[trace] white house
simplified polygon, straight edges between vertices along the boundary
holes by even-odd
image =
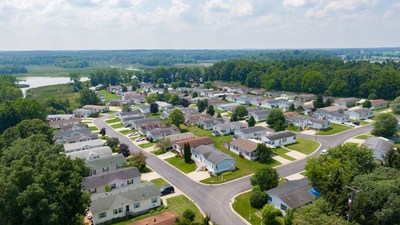
[[[394,143],[394,142],[388,139],[381,137],[376,137],[374,136],[367,139],[366,139],[363,145],[364,145],[372,149],[374,157],[378,160],[383,160],[388,152],[392,149],[393,149]]]
[[[223,135],[227,135],[232,134],[237,130],[243,129],[248,127],[248,124],[243,122],[226,122],[228,123],[219,124],[214,126],[213,130],[219,132],[219,134]]]
[[[349,116],[350,119],[358,120],[362,120],[367,119],[373,116],[373,111],[371,109],[365,108],[358,108],[354,109],[350,109],[346,111],[345,110],[345,114]]]
[[[93,113],[94,112],[88,109],[77,109],[73,111],[74,116],[79,117],[87,118],[91,116]]]
[[[296,134],[292,132],[286,131],[283,131],[268,135],[267,135],[261,138],[261,141],[271,146],[276,147],[284,146],[289,144],[296,143]]]
[[[112,155],[108,157],[94,159],[85,161],[85,165],[90,169],[89,174],[92,175],[96,175],[111,171],[113,171],[124,168],[125,163],[127,162],[125,158],[122,154],[118,154],[116,155]]]
[[[330,127],[330,123],[328,120],[324,119],[319,119],[310,117],[302,116],[293,116],[295,117],[290,117],[287,121],[287,122],[299,127],[302,129],[305,129],[310,128],[320,130],[327,129]]]
[[[218,174],[227,171],[231,171],[236,169],[236,160],[232,157],[218,150],[211,146],[205,145],[201,145],[191,150],[193,151],[192,152],[192,158],[196,163],[196,164],[214,174]]]
[[[85,161],[87,160],[91,160],[101,158],[111,157],[112,153],[112,151],[110,147],[108,146],[104,146],[100,147],[94,148],[78,151],[77,151],[66,153],[66,156],[70,157],[72,159],[81,159]]]
[[[51,121],[66,120],[72,119],[76,116],[73,114],[58,114],[56,115],[50,115],[46,116],[46,121]]]
[[[285,216],[287,209],[294,209],[307,204],[311,203],[315,197],[310,191],[312,189],[308,182],[306,178],[301,179],[288,181],[277,187],[267,191],[268,197],[268,203],[273,205],[277,209],[281,210],[282,214]]]
[[[157,141],[163,137],[170,135],[173,135],[180,134],[180,130],[178,128],[174,127],[164,127],[162,128],[157,128],[146,132],[146,136],[153,141]]]
[[[104,143],[102,140],[98,139],[95,140],[92,140],[81,142],[65,144],[64,145],[63,144],[65,153],[84,150],[93,148],[100,147],[104,145]]]
[[[326,119],[332,122],[337,123],[343,123],[348,121],[349,117],[349,116],[344,113],[347,109],[347,107],[342,105],[338,105],[336,106],[331,106],[317,109],[313,114],[313,116],[319,119]]]
[[[268,130],[264,127],[260,126],[252,126],[254,127],[250,127],[238,130],[235,130],[235,137],[239,138],[250,139],[257,139],[257,140],[261,139],[261,137],[266,135],[267,131]]]
[[[287,100],[265,100],[267,101],[263,101],[261,104],[262,108],[263,107],[271,109],[273,108],[277,108],[280,106],[278,105],[282,103],[280,102],[284,102]]]
[[[240,138],[227,143],[226,144],[226,148],[238,155],[249,160],[255,161],[258,157],[256,153],[256,151],[258,143],[254,142],[256,141],[245,139]]]
[[[271,111],[269,110],[256,110],[258,111],[249,112],[249,116],[253,116],[253,118],[254,118],[256,122],[264,121],[267,120],[268,116],[269,115]]]
[[[160,196],[160,190],[154,183],[146,182],[127,186],[104,193],[92,194],[91,197],[91,204],[89,209],[93,216],[94,223],[96,224],[105,222],[110,220],[114,218],[124,217],[130,215],[135,215],[153,208],[159,207],[161,205]]]
[[[101,193],[106,191],[105,188],[107,186],[111,187],[112,189],[116,189],[131,185],[137,184],[141,184],[141,175],[139,171],[136,167],[128,167],[130,168],[125,168],[114,171],[107,172],[102,174],[93,176],[85,177],[82,183],[82,191],[92,193]]]

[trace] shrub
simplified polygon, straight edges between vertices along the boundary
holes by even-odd
[[[250,198],[250,205],[255,208],[260,209],[266,204],[268,203],[268,196],[266,192],[265,191],[261,191],[257,190],[258,191],[254,191]]]

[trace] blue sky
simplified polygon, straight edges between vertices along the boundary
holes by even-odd
[[[66,50],[89,49],[237,49],[248,48],[265,49],[288,48],[341,48],[364,47],[400,47],[400,1],[390,0],[0,0],[0,50]]]

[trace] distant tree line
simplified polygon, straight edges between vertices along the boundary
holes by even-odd
[[[63,60],[59,60],[54,63],[55,66],[63,68],[84,68],[89,67],[89,63],[86,61],[82,60],[64,59]]]
[[[26,73],[28,72],[26,68],[26,67],[18,65],[6,65],[4,66],[0,66],[0,74],[17,74]]]

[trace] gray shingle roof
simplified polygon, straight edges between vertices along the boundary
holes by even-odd
[[[296,208],[309,203],[314,199],[314,196],[308,191],[312,188],[311,187],[308,183],[308,179],[304,178],[299,180],[288,181],[281,185],[273,189],[267,191],[268,195],[273,196],[271,195],[277,196],[291,208]]]
[[[286,131],[281,131],[283,132],[278,132],[270,135],[266,135],[267,138],[271,140],[278,140],[284,138],[295,136],[297,135],[292,132]]]
[[[89,155],[94,156],[98,156],[110,154],[111,156],[112,152],[112,151],[110,147],[108,146],[103,146],[101,147],[93,148],[85,150],[66,153],[67,157],[68,156],[72,159],[77,159],[77,158],[85,160]]]
[[[121,205],[121,203],[126,203],[137,202],[154,197],[160,196],[160,190],[156,185],[151,182],[147,182],[134,185],[130,185],[123,188],[116,189],[109,192],[96,194],[92,194],[91,198],[91,202],[90,211],[94,214],[108,210],[112,205],[116,204]]]
[[[64,144],[64,148],[66,152],[68,152],[72,150],[84,148],[84,147],[88,149],[90,148],[103,146],[104,144],[104,142],[103,141],[99,139],[94,139],[96,140],[92,140],[81,142],[66,144]]]
[[[363,144],[374,150],[377,150],[382,152],[385,153],[392,149],[393,147],[394,142],[390,140],[380,137],[369,137]]]
[[[66,137],[74,133],[85,134],[90,134],[91,132],[91,130],[87,128],[83,128],[85,129],[71,130],[65,131],[61,131],[57,133],[54,134],[54,138],[62,137]]]
[[[130,168],[125,168],[114,171],[107,172],[102,174],[93,176],[85,177],[82,183],[82,186],[83,190],[86,190],[94,188],[103,186],[111,182],[112,181],[117,179],[124,180],[132,179],[137,177],[141,177],[141,175],[139,171],[136,167],[128,167]]]
[[[90,168],[102,168],[106,166],[108,166],[120,164],[124,164],[127,162],[125,158],[122,154],[118,154],[116,155],[112,155],[111,157],[95,159],[91,160],[85,161],[85,165]]]
[[[204,155],[205,158],[209,161],[214,164],[218,164],[221,161],[228,159],[234,160],[234,158],[218,150],[213,147],[206,145],[201,145],[197,147],[193,149],[192,148],[192,152],[196,152],[195,153]]]
[[[247,134],[255,132],[266,131],[267,129],[261,126],[255,126],[251,127],[239,130],[242,132],[242,133]]]

